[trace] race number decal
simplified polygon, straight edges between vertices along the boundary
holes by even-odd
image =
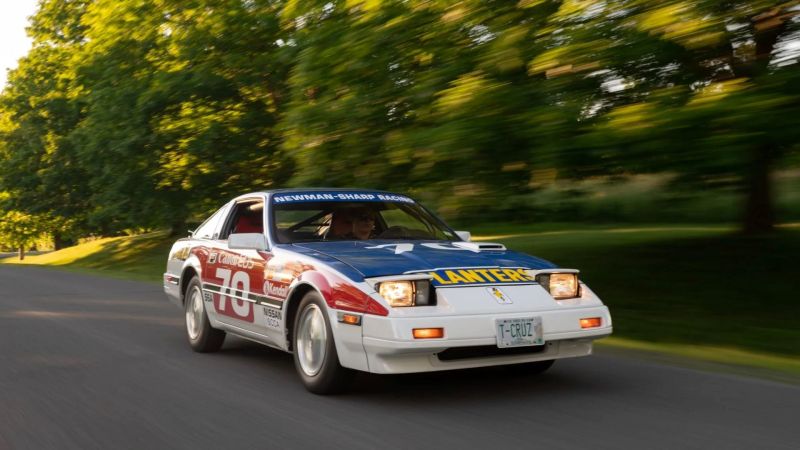
[[[220,292],[216,297],[215,308],[218,313],[244,321],[253,322],[254,320],[253,303],[242,299],[250,292],[250,278],[246,271],[234,271],[224,268],[216,268],[216,277],[222,280],[222,284]]]

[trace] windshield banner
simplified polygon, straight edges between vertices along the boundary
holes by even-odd
[[[272,195],[272,200],[274,204],[296,203],[309,202],[324,202],[328,201],[337,202],[388,202],[415,203],[410,197],[388,193],[371,192],[323,191],[312,191],[310,192],[302,192],[280,193]]]

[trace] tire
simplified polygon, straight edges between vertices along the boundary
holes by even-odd
[[[293,358],[297,372],[307,390],[313,393],[322,395],[338,393],[344,391],[353,377],[353,371],[345,368],[340,365],[331,327],[328,319],[326,306],[321,296],[315,291],[311,291],[304,296],[300,303],[295,317],[292,336]]]
[[[190,281],[187,287],[184,303],[185,311],[185,320],[187,336],[190,345],[194,351],[203,353],[210,352],[214,352],[220,349],[224,341],[226,334],[224,331],[212,328],[206,312],[200,280],[195,276]]]

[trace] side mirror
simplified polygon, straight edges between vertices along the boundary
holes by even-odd
[[[471,233],[468,231],[455,231],[455,232],[460,239],[466,242],[470,242],[471,240]]]
[[[231,249],[253,250],[260,251],[265,251],[268,249],[266,238],[262,233],[238,233],[229,235],[228,242],[228,247]]]

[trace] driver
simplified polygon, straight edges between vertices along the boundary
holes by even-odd
[[[374,211],[368,208],[355,208],[351,209],[343,209],[337,210],[332,213],[331,222],[325,237],[327,239],[351,239],[362,240],[369,239],[374,229],[376,220]]]
[[[353,228],[352,233],[355,238],[361,240],[369,239],[375,227],[376,219],[374,211],[366,208],[361,208],[359,209],[353,210]]]

